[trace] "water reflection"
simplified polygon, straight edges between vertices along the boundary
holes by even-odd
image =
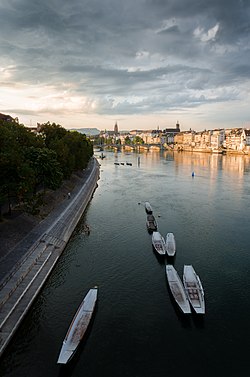
[[[245,155],[226,155],[194,152],[194,153],[182,153],[162,152],[166,160],[170,160],[170,156],[174,158],[174,162],[182,166],[190,166],[190,170],[195,170],[200,173],[204,168],[209,171],[217,171],[220,167],[224,170],[228,172],[234,172],[238,174],[244,174],[244,172],[249,171],[250,165],[250,157]]]

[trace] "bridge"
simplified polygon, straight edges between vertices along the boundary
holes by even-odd
[[[173,150],[173,146],[159,143],[146,143],[144,144],[134,144],[130,145],[126,144],[94,144],[94,148],[98,148],[102,151],[106,149],[113,149],[118,151],[125,150],[130,150],[137,151],[154,149],[161,150]]]

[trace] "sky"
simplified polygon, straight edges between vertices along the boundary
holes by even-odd
[[[250,0],[54,0],[0,0],[0,112],[19,118],[20,123],[34,127],[37,123],[54,122],[66,128],[93,128],[113,130],[116,121],[120,130],[170,128],[179,122],[181,130],[197,130],[240,127],[250,128]]]

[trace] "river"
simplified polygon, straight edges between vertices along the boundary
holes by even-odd
[[[197,153],[150,152],[139,154],[103,152],[107,157],[101,160],[100,179],[94,195],[64,252],[33,306],[1,360],[0,373],[1,377],[53,377],[57,376],[88,377],[176,377],[196,375],[200,377],[249,377],[250,327],[249,323],[250,301],[250,156],[227,156]],[[173,263],[181,278],[184,264],[192,264],[201,279],[205,292],[206,312],[205,316],[181,314],[171,296],[165,274],[165,263]],[[98,302],[93,320],[87,335],[71,362],[65,366],[58,365],[57,360],[63,339],[74,314],[87,291],[95,285],[99,287]],[[174,232],[178,251],[172,261],[157,256],[153,250],[150,236],[146,228],[145,200],[150,202],[157,220],[159,231],[165,236],[167,232]],[[90,227],[90,234],[85,234],[84,227],[87,223]],[[125,162],[116,166],[114,162]]]

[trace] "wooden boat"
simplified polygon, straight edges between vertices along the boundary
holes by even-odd
[[[165,246],[165,241],[161,234],[157,231],[153,231],[152,238],[152,244],[154,247],[154,248],[159,255],[165,255],[166,251]]]
[[[168,256],[174,256],[176,252],[176,245],[175,238],[173,233],[167,233],[166,238],[166,251]]]
[[[193,265],[184,265],[183,278],[184,287],[186,291],[189,300],[195,312],[199,314],[204,314],[205,312],[205,308],[204,291],[199,277],[196,273],[192,266]]]
[[[147,200],[145,203],[145,209],[147,214],[152,214],[153,212],[152,208],[149,202]]]
[[[90,289],[80,305],[71,323],[64,340],[59,356],[57,363],[60,364],[65,364],[71,359],[75,352],[86,331],[91,319],[95,306],[97,298],[97,292],[99,288],[95,287]]]
[[[169,286],[173,296],[176,302],[179,306],[183,313],[187,314],[191,313],[191,310],[187,295],[181,280],[177,272],[173,266],[174,265],[166,265],[166,273]]]
[[[147,228],[149,232],[157,231],[157,223],[154,216],[151,214],[149,215],[147,215],[147,219],[146,222]]]

